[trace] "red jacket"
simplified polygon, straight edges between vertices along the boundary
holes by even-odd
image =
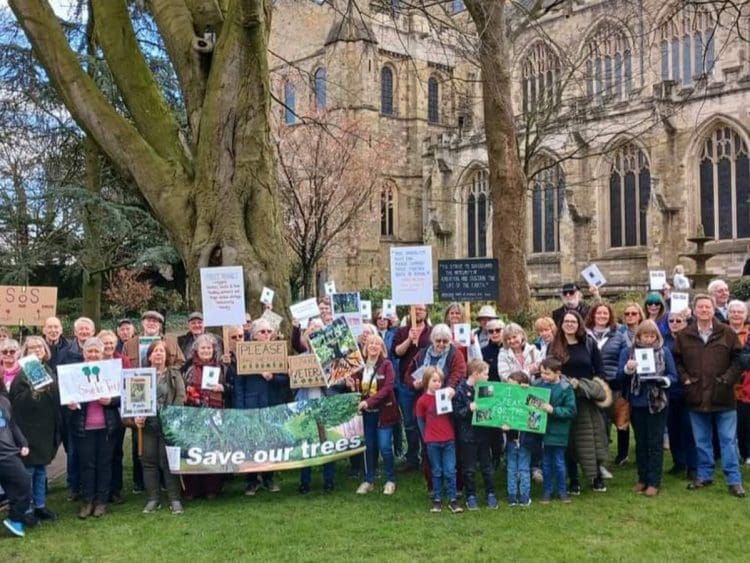
[[[445,382],[443,386],[449,386],[456,389],[461,381],[466,378],[467,372],[466,362],[460,351],[455,345],[451,344],[451,349],[449,352],[449,357],[446,363],[446,373],[444,373]],[[414,391],[414,381],[411,375],[413,372],[423,365],[426,353],[429,348],[420,350],[409,364],[404,375],[404,384]],[[420,392],[425,391],[420,388]]]
[[[394,425],[400,420],[400,417],[394,391],[395,377],[393,366],[390,360],[381,358],[374,367],[374,372],[373,377],[377,383],[377,391],[375,395],[362,398],[368,405],[368,409],[377,409],[379,413],[379,427],[386,427]],[[360,370],[353,376],[355,384],[355,390],[361,393],[361,386],[363,370]]]

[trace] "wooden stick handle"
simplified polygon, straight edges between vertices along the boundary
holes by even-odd
[[[142,457],[143,455],[143,428],[144,427],[141,426],[137,427],[137,442],[138,440],[137,449],[137,453],[138,457]]]

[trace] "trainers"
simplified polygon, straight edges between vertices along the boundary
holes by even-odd
[[[15,521],[8,518],[3,521],[4,526],[8,529],[10,533],[17,537],[25,537],[25,528],[22,522]]]
[[[540,504],[546,505],[551,503],[551,496],[547,494],[543,494],[543,495],[540,500]]]
[[[393,495],[396,489],[396,485],[393,481],[389,481],[385,483],[383,490],[383,494],[386,495]]]
[[[541,483],[543,482],[543,473],[541,469],[539,468],[532,468],[531,476],[534,482]]]
[[[599,471],[602,479],[611,480],[613,477],[612,473],[608,471],[608,470],[605,466],[601,465],[599,467]]]
[[[570,504],[572,501],[569,495],[567,494],[561,494],[559,497],[561,502],[565,504]]]
[[[469,511],[475,511],[479,509],[479,507],[476,496],[472,495],[469,495],[466,501],[466,506]]]
[[[595,478],[592,482],[592,490],[595,492],[606,492],[607,488],[604,482],[601,478]]]
[[[518,501],[516,497],[509,497],[508,499],[508,503],[510,507],[514,507],[518,505]]]
[[[626,454],[625,456],[621,457],[620,456],[616,457],[614,461],[615,465],[619,466],[623,466],[627,464],[629,460],[629,458]]]
[[[57,518],[56,514],[45,507],[43,507],[34,509],[34,515],[38,520],[43,521],[55,521]]]
[[[272,480],[263,483],[263,488],[265,488],[268,492],[275,493],[280,492],[280,489],[281,490],[279,485],[275,483],[276,482]]]
[[[257,483],[251,483],[246,486],[245,491],[245,496],[255,496],[257,493],[259,488],[259,484]]]
[[[362,482],[356,491],[356,494],[364,495],[372,491],[374,488],[373,484],[366,482]]]
[[[430,512],[435,513],[440,513],[442,510],[442,502],[439,500],[433,500]]]
[[[170,502],[170,510],[173,514],[177,515],[182,514],[184,513],[184,509],[182,504],[180,500],[175,500]]]
[[[462,513],[463,509],[455,498],[449,502],[449,510],[453,513]]]
[[[524,501],[525,500],[521,500],[518,505],[522,507],[530,507],[532,503],[532,500],[529,498]]]
[[[141,513],[148,514],[154,513],[161,508],[159,501],[155,500],[149,500],[143,509]]]
[[[577,482],[572,482],[569,487],[568,490],[568,494],[571,495],[576,496],[580,496],[582,491],[582,489],[579,483]]]
[[[498,500],[495,494],[490,492],[487,496],[487,502],[488,508],[493,509],[498,509]]]
[[[132,490],[132,494],[137,495],[143,494],[145,491],[145,489],[141,487],[137,486],[134,486]]]
[[[310,487],[309,485],[305,483],[301,483],[298,487],[298,493],[304,495],[309,493],[310,491]]]

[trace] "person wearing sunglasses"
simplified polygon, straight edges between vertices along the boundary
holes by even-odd
[[[504,323],[498,319],[493,319],[488,322],[485,328],[489,338],[488,342],[482,349],[483,360],[489,365],[488,380],[499,382],[500,378],[498,371],[498,356],[503,346],[503,338],[502,338]]]
[[[635,302],[628,302],[625,306],[622,317],[622,323],[619,328],[620,332],[624,335],[625,346],[632,346],[635,339],[635,332],[639,324],[645,319],[645,315],[641,305]]]
[[[579,314],[582,318],[586,318],[589,307],[582,299],[582,294],[579,286],[575,283],[565,283],[562,287],[560,297],[563,304],[552,312],[552,317],[557,327],[562,325],[564,314],[569,311],[574,311]],[[599,300],[599,295],[598,288],[592,285],[589,290],[594,300]]]
[[[667,303],[660,293],[655,291],[647,293],[643,308],[646,319],[654,321],[660,329],[662,336],[668,332],[667,312],[668,308]]]

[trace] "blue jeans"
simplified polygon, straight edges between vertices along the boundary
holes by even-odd
[[[46,465],[33,465],[25,467],[31,479],[31,487],[33,508],[42,508],[46,506],[46,492],[47,480]]]
[[[407,450],[405,454],[407,464],[415,468],[420,466],[419,454],[420,446],[420,440],[414,408],[416,399],[414,391],[410,389],[401,383],[396,384],[396,393],[397,399],[403,420],[404,431],[407,443]]]
[[[433,484],[432,489],[433,500],[440,501],[443,484],[443,477],[445,477],[449,501],[457,500],[456,468],[456,450],[454,441],[436,442],[426,444],[432,475],[432,480]]]
[[[363,412],[363,419],[366,451],[365,454],[365,481],[369,483],[374,483],[378,462],[378,453],[382,457],[385,468],[385,473],[386,481],[395,482],[395,462],[393,450],[393,426],[384,427],[378,428],[379,412]]]
[[[703,481],[712,480],[715,467],[712,442],[712,421],[715,421],[718,433],[723,471],[728,485],[738,485],[742,483],[742,479],[739,467],[739,457],[736,439],[736,424],[737,420],[736,409],[706,413],[702,412],[690,411],[690,419],[698,455],[697,478]]]
[[[327,463],[323,465],[323,473],[324,485],[332,487],[334,482],[335,472],[335,463]],[[312,472],[312,467],[307,467],[301,468],[300,475],[300,484],[303,485],[309,486],[311,482]]]
[[[516,440],[509,440],[506,448],[507,464],[507,488],[509,501],[515,500],[521,503],[527,503],[530,497],[530,471],[531,453],[529,449],[524,446],[519,445]]]
[[[553,492],[553,479],[556,479],[557,490],[558,496],[562,498],[567,494],[566,483],[566,463],[565,458],[566,446],[554,446],[544,445],[543,450],[542,462],[543,482],[543,495],[546,497],[551,497]]]

